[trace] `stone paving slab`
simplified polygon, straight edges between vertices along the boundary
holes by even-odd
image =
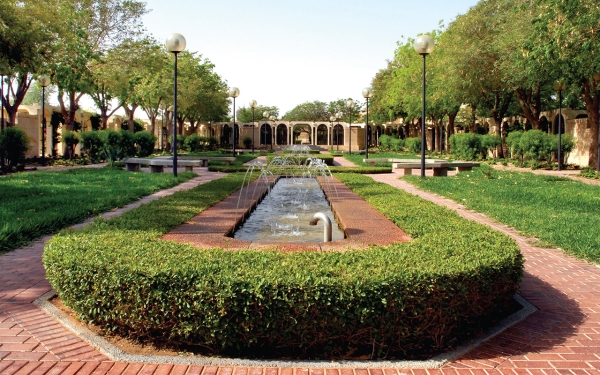
[[[41,261],[44,243],[51,237],[45,237],[31,245],[0,256],[0,374],[50,375],[59,374],[95,374],[264,375],[432,375],[444,374],[461,375],[507,374],[516,375],[581,374],[600,375],[600,267],[567,256],[557,249],[544,249],[533,246],[514,229],[492,221],[484,215],[468,210],[459,204],[431,193],[421,191],[404,181],[399,180],[396,174],[370,176],[377,180],[407,191],[454,210],[466,218],[483,223],[514,238],[525,255],[525,276],[521,286],[521,294],[540,310],[521,322],[441,369],[400,369],[386,368],[322,369],[294,367],[240,367],[129,363],[108,361],[92,347],[78,346],[79,339],[64,328],[54,325],[31,301],[50,290]],[[19,347],[12,344],[28,344]]]

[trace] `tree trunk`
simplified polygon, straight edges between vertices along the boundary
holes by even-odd
[[[541,90],[541,86],[539,82],[535,90],[531,89],[519,89],[515,90],[515,94],[520,104],[524,114],[531,124],[533,129],[540,129],[540,125],[539,120],[541,113],[541,101],[540,94]]]
[[[450,136],[454,134],[455,120],[458,114],[458,111],[454,111],[456,112],[449,113],[448,116],[449,121],[448,122],[446,134],[446,149],[449,153],[451,151],[449,141]]]
[[[6,96],[4,103],[5,107],[8,117],[8,122],[7,126],[14,126],[16,123],[16,118],[18,111],[18,109],[22,102],[31,84],[32,80],[32,76],[28,74],[22,74],[20,72],[17,76],[17,89],[16,94],[13,90],[12,79],[7,80],[12,84],[8,84]],[[10,102],[10,96],[12,90],[13,103],[11,106]]]
[[[599,124],[600,116],[599,112],[600,104],[600,93],[592,96],[593,88],[588,80],[581,85],[583,86],[582,95],[586,108],[588,116],[588,126],[591,130],[592,136],[592,142],[590,143],[589,154],[589,166],[597,168],[598,164],[598,138],[600,125]]]
[[[79,108],[78,103],[83,94],[82,92],[78,95],[74,92],[68,92],[69,105],[68,110],[65,104],[63,96],[65,91],[59,88],[58,100],[61,108],[61,113],[65,121],[65,125],[67,129],[71,131],[74,129],[75,121],[75,116],[76,112]]]
[[[127,106],[128,105],[123,105],[123,107],[128,117],[128,130],[132,132],[133,134],[135,131],[134,114],[138,106],[138,104],[132,104],[131,107]]]

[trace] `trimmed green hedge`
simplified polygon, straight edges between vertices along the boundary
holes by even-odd
[[[332,166],[333,166],[334,157],[330,154],[314,154],[308,155],[303,154],[295,156],[299,160],[305,160],[310,157],[313,158],[318,158],[323,160],[327,165]],[[282,155],[280,155],[271,154],[266,156],[266,163],[269,164],[273,158],[277,157]]]
[[[335,252],[300,252],[284,253],[265,250],[227,251],[220,249],[200,250],[184,244],[160,240],[160,236],[238,188],[244,176],[236,174],[148,204],[109,221],[100,221],[82,231],[65,231],[48,242],[43,258],[48,279],[61,298],[83,318],[111,331],[161,343],[193,345],[210,353],[314,358],[371,355],[375,357],[422,358],[453,346],[471,334],[478,333],[483,319],[506,304],[517,289],[523,270],[523,259],[516,244],[509,238],[484,226],[461,218],[453,212],[355,173],[338,175],[344,182],[411,235],[411,242],[359,251]]]

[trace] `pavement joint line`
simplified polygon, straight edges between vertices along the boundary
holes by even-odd
[[[311,368],[345,368],[349,369],[360,368],[395,368],[428,369],[440,368],[457,359],[474,348],[489,340],[514,325],[522,321],[538,309],[517,293],[512,298],[523,307],[519,310],[507,317],[491,328],[482,336],[455,349],[426,360],[376,361],[337,361],[315,360],[311,361],[303,360],[255,360],[231,358],[197,357],[155,356],[129,354],[99,335],[86,328],[81,324],[74,323],[69,319],[67,314],[51,303],[50,299],[56,296],[56,292],[52,290],[37,298],[33,303],[79,337],[112,360],[118,362],[194,365],[229,367],[244,367]]]

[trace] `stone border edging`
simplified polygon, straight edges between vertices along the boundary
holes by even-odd
[[[232,358],[191,357],[163,356],[152,356],[128,354],[99,335],[81,325],[71,322],[66,314],[48,300],[57,295],[53,289],[35,300],[33,304],[37,306],[75,334],[112,360],[119,362],[153,363],[214,366],[281,367],[324,368],[399,368],[424,369],[439,368],[463,355],[472,349],[499,334],[510,327],[523,320],[538,309],[518,294],[513,295],[513,299],[520,304],[523,308],[499,322],[481,337],[459,347],[449,352],[443,353],[428,360],[416,361],[320,361],[253,360]]]

